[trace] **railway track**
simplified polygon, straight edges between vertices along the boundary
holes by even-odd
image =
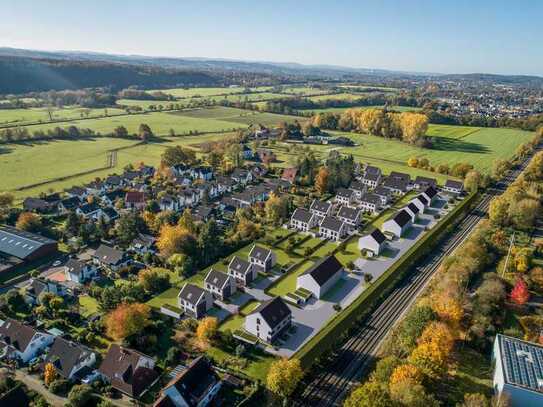
[[[406,277],[394,288],[387,298],[374,309],[362,322],[357,325],[357,331],[336,350],[325,369],[312,376],[310,382],[306,381],[299,387],[300,391],[294,397],[293,404],[299,406],[335,406],[340,405],[353,385],[362,378],[370,364],[375,358],[381,344],[395,324],[400,320],[416,299],[424,290],[437,270],[442,260],[462,244],[481,220],[485,217],[492,199],[503,192],[519,175],[530,161],[531,155],[521,163],[518,168],[506,175],[495,187],[490,189],[482,196],[477,204],[457,226],[455,233],[441,241],[434,251],[430,254]]]

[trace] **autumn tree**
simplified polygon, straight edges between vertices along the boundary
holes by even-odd
[[[44,382],[46,386],[49,386],[55,379],[57,375],[56,370],[53,364],[48,362],[45,366],[44,371]]]
[[[194,234],[195,233],[197,229],[195,223],[194,218],[190,209],[186,208],[183,212],[182,216],[179,218],[178,225],[179,226],[184,230],[192,234]]]
[[[407,361],[417,367],[427,375],[431,377],[438,377],[443,374],[446,368],[449,356],[454,344],[454,337],[447,325],[441,322],[432,322],[426,327],[418,341],[418,345],[409,357]]]
[[[417,157],[411,157],[407,160],[407,164],[409,167],[416,168],[417,168],[419,164],[419,161]]]
[[[511,163],[506,160],[497,158],[493,163],[492,170],[492,177],[497,180],[498,180],[504,177],[507,172],[511,167]]]
[[[203,343],[207,344],[211,342],[216,335],[218,326],[217,318],[213,317],[205,317],[199,321],[196,331],[196,337]]]
[[[0,211],[6,210],[12,206],[14,201],[14,197],[13,194],[6,192],[0,192]]]
[[[196,163],[196,156],[193,150],[179,146],[174,146],[170,147],[167,147],[161,157],[161,164],[167,167],[171,167],[178,164],[192,165]]]
[[[428,129],[428,117],[425,115],[420,113],[404,112],[400,114],[400,125],[402,133],[402,140],[410,144],[416,144],[421,138],[425,136]]]
[[[464,189],[469,192],[477,192],[480,186],[481,186],[482,180],[481,174],[478,171],[474,170],[470,170],[466,175],[464,181]]]
[[[108,336],[116,340],[120,340],[142,332],[144,328],[151,324],[150,315],[150,309],[146,304],[136,303],[129,304],[127,303],[123,303],[106,315],[105,321],[106,331]]]
[[[156,293],[161,292],[165,290],[170,287],[170,278],[166,269],[151,268],[142,270],[138,274],[138,280],[146,292],[151,293]]]
[[[489,212],[489,218],[492,224],[498,226],[506,226],[508,222],[508,218],[509,202],[502,196],[493,199],[490,203],[489,209],[488,214]]]
[[[272,363],[268,372],[266,380],[266,386],[270,391],[284,399],[286,399],[290,396],[297,386],[299,382],[303,377],[303,373],[299,359],[289,359],[283,358]]]
[[[327,168],[323,166],[324,167],[320,167],[315,180],[315,186],[320,195],[324,195],[328,190],[328,188],[329,172]]]
[[[42,226],[42,221],[40,216],[36,214],[29,212],[24,212],[19,215],[16,224],[16,228],[22,230],[30,232],[36,232],[40,230]]]
[[[541,205],[538,200],[529,198],[525,198],[527,199],[514,200],[510,203],[509,208],[509,216],[511,221],[517,228],[526,230],[530,228],[534,225],[535,221],[541,210]]]
[[[182,253],[189,256],[193,255],[196,247],[196,239],[191,233],[182,227],[178,226],[173,226],[165,223],[161,228],[156,244],[161,254],[162,255],[167,258],[176,253]]]
[[[518,278],[515,285],[512,290],[510,294],[511,301],[518,305],[524,305],[529,300],[530,296],[526,282],[522,278]]]
[[[265,206],[266,219],[273,225],[278,225],[285,221],[288,215],[289,201],[287,195],[279,196],[272,192],[268,200],[266,201]]]
[[[394,405],[390,397],[388,390],[384,384],[374,381],[369,381],[354,389],[347,399],[345,401],[343,405],[345,407],[389,407]]]

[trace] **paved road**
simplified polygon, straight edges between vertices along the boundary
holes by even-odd
[[[428,284],[444,258],[455,250],[465,240],[486,214],[490,202],[494,196],[502,193],[508,185],[514,181],[529,162],[529,157],[516,169],[512,171],[494,188],[487,191],[476,206],[460,223],[455,229],[454,234],[446,238],[402,281],[393,289],[389,296],[372,311],[362,322],[358,324],[356,332],[341,345],[328,360],[324,362],[319,370],[305,379],[294,396],[294,405],[315,407],[319,406],[340,406],[350,389],[368,372],[368,367],[375,358],[382,343],[388,333],[403,316]]]

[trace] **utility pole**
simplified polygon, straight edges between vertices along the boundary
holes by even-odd
[[[515,234],[515,232],[514,231],[512,237],[511,235],[510,243],[507,256],[506,259],[501,275],[502,279],[503,278],[507,269],[507,267],[514,242]]]

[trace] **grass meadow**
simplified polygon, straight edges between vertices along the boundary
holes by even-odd
[[[47,108],[30,108],[26,109],[0,109],[0,126],[5,127],[25,125],[31,123],[45,123],[50,122],[49,112]],[[125,113],[123,109],[111,108],[87,109],[73,106],[75,107],[51,108],[51,114],[54,120],[74,120],[84,118],[88,112],[89,117],[102,117],[106,115],[117,115]],[[62,126],[62,124],[55,124],[55,126],[59,125]]]

